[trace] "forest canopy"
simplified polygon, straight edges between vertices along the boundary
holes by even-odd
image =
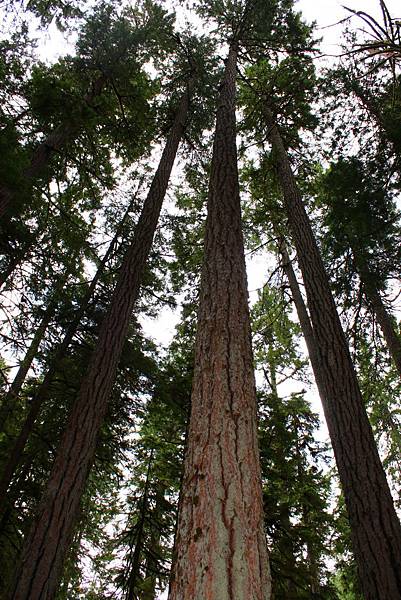
[[[301,11],[307,4],[290,0],[135,0],[129,1],[32,0],[0,3],[0,472],[0,598],[7,600],[399,600],[401,596],[401,528],[400,521],[401,425],[400,216],[401,168],[401,14],[395,14],[395,2],[373,1],[364,7],[350,0],[333,22],[323,21],[319,7],[310,22]]]

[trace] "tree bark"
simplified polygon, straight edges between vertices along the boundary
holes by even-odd
[[[133,201],[131,201],[104,256],[101,261],[97,270],[83,299],[79,308],[76,312],[66,331],[63,339],[56,351],[51,364],[45,375],[30,404],[29,410],[22,428],[11,450],[0,481],[0,515],[6,503],[6,494],[14,475],[16,469],[21,461],[24,449],[28,439],[31,434],[42,406],[48,397],[54,377],[60,365],[60,361],[63,359],[85,313],[88,305],[92,297],[97,284],[103,272],[104,268],[111,256],[129,213],[132,207]]]
[[[43,140],[34,151],[29,165],[23,172],[23,177],[28,185],[32,185],[41,174],[48,164],[51,157],[54,153],[59,151],[66,145],[77,128],[75,123],[71,122],[60,125]],[[16,195],[6,185],[0,185],[0,218],[3,218],[9,210]],[[92,85],[91,89],[83,98],[85,104],[90,106],[95,98],[100,95],[107,80],[106,75],[100,75]]]
[[[267,600],[270,596],[270,577],[264,530],[260,472],[257,437],[256,400],[252,355],[237,165],[235,119],[235,87],[237,48],[233,45],[229,52],[218,105],[209,190],[205,244],[196,345],[191,417],[176,540],[174,569],[170,584],[169,600]]]
[[[399,374],[401,377],[401,340],[395,330],[390,316],[382,300],[380,295],[376,289],[373,289],[367,285],[364,285],[365,294],[372,306],[378,323],[379,323],[382,333],[391,356]]]
[[[324,394],[323,405],[345,498],[351,528],[353,545],[363,592],[366,600],[398,600],[401,596],[401,526],[396,514],[386,477],[380,460],[347,344],[330,290],[329,283],[295,177],[272,112],[266,105],[265,113],[285,206],[303,277],[317,349]]]
[[[279,242],[279,249],[282,259],[282,267],[287,277],[291,292],[292,297],[307,348],[310,361],[314,375],[320,398],[324,402],[324,387],[322,374],[320,373],[319,358],[315,338],[310,319],[298,282],[289,257],[284,239],[282,237]]]
[[[24,546],[21,562],[17,571],[13,588],[9,596],[9,600],[50,600],[55,597],[66,552],[72,536],[81,498],[95,451],[97,436],[103,421],[121,352],[128,328],[135,300],[138,296],[141,277],[150,251],[162,204],[179,144],[185,128],[193,82],[193,78],[178,107],[174,122],[135,231],[134,239],[125,256],[109,310],[101,326],[98,341],[60,445],[50,478],[40,504],[33,526]]]

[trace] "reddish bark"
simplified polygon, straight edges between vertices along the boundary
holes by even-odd
[[[210,180],[206,232],[192,398],[192,409],[176,539],[176,555],[168,600],[265,600],[270,597],[270,579],[265,537],[263,530],[263,516],[257,436],[255,388],[251,346],[246,277],[240,207],[235,134],[235,86],[237,50],[233,46],[229,53],[219,101]]]
[[[50,600],[55,597],[65,556],[71,540],[79,508],[80,501],[95,452],[96,441],[106,410],[123,344],[126,336],[135,300],[138,296],[141,277],[150,251],[162,204],[179,144],[185,128],[192,85],[192,81],[178,106],[176,117],[147,197],[136,229],[134,239],[125,256],[109,310],[101,326],[98,341],[60,445],[50,477],[29,536],[24,545],[21,563],[17,571],[13,588],[9,596],[9,600]]]

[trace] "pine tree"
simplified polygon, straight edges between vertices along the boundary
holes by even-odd
[[[259,464],[256,434],[256,401],[253,371],[243,243],[242,239],[235,134],[235,85],[238,44],[235,40],[230,47],[218,105],[209,190],[208,211],[195,358],[195,366],[190,425],[177,532],[174,563],[169,596],[170,600],[186,599],[199,600],[209,596],[222,599],[248,597],[256,600],[270,597],[269,571],[263,530]]]
[[[344,493],[351,526],[353,544],[363,591],[368,600],[379,597],[397,598],[401,590],[401,581],[399,577],[401,562],[401,528],[379,456],[347,345],[330,290],[329,283],[289,160],[272,112],[269,107],[265,107],[266,123],[269,130],[288,217],[305,285],[312,324],[317,342],[326,402],[324,409]],[[367,491],[375,488],[374,496]],[[354,435],[357,426],[358,436]]]
[[[332,164],[327,172],[321,178],[318,193],[326,208],[322,223],[329,229],[324,239],[324,248],[329,262],[343,260],[343,266],[335,278],[338,291],[347,294],[345,281],[354,274],[359,277],[367,304],[371,307],[379,324],[390,353],[396,367],[401,377],[401,339],[396,330],[396,326],[382,298],[390,279],[399,276],[400,250],[397,244],[399,237],[399,216],[392,197],[394,193],[381,175],[382,165],[363,163],[356,158],[344,159]]]
[[[178,106],[175,120],[136,229],[134,240],[129,248],[120,271],[120,276],[110,306],[109,312],[102,324],[97,345],[68,424],[35,522],[24,548],[21,563],[10,598],[54,598],[61,572],[64,557],[71,539],[79,504],[95,449],[97,434],[102,422],[133,306],[139,292],[140,279],[149,253],[162,203],[180,140],[184,131],[195,74],[194,73]],[[49,537],[51,522],[55,532]]]

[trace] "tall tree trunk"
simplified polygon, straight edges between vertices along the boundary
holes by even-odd
[[[97,436],[103,421],[121,352],[128,328],[134,304],[138,296],[141,278],[152,244],[162,204],[179,144],[185,128],[193,82],[193,78],[178,107],[174,122],[135,231],[134,239],[125,256],[109,310],[101,325],[98,341],[60,445],[55,462],[34,523],[24,547],[14,586],[9,596],[10,600],[50,600],[54,598],[62,570],[63,561],[72,536],[80,501],[95,452]]]
[[[280,505],[280,528],[282,532],[275,544],[276,550],[280,556],[281,568],[281,577],[279,582],[279,576],[275,579],[273,571],[272,578],[272,598],[277,596],[282,597],[284,592],[286,600],[293,599],[297,597],[298,586],[295,578],[296,563],[293,540],[293,529],[291,525],[289,503]],[[271,358],[268,362],[268,377],[266,368],[265,377],[267,383],[270,388],[270,394],[274,404],[278,405],[283,403],[278,394],[277,373],[277,365],[275,359]],[[280,461],[285,462],[286,458],[281,448],[280,453]],[[272,342],[271,338],[268,342]]]
[[[166,487],[164,482],[159,480],[156,485],[155,503],[151,514],[152,524],[149,543],[149,551],[146,563],[146,581],[147,579],[146,590],[143,600],[156,600],[157,596],[156,587],[157,581],[157,577],[160,572],[161,564],[160,552],[161,534],[162,527],[161,522],[166,505],[165,494]]]
[[[351,246],[353,258],[354,267],[360,278],[363,288],[364,295],[367,301],[371,306],[382,331],[388,350],[400,376],[401,376],[401,338],[396,332],[393,325],[391,317],[386,308],[379,293],[377,286],[374,282],[374,277],[367,263],[356,249]]]
[[[54,377],[62,361],[86,311],[97,284],[103,272],[104,268],[111,256],[133,204],[134,198],[130,203],[105,254],[102,259],[97,270],[81,303],[66,331],[62,341],[56,350],[51,364],[45,375],[30,404],[29,410],[22,428],[9,453],[8,459],[0,479],[0,515],[3,508],[6,504],[6,494],[14,475],[16,469],[21,461],[24,449],[28,439],[31,434],[42,406],[48,397]]]
[[[62,124],[49,134],[44,141],[40,143],[34,151],[29,166],[23,171],[23,176],[26,182],[30,185],[41,175],[53,154],[65,147],[71,138],[75,134],[77,127],[74,121]],[[83,98],[85,104],[90,106],[95,98],[101,94],[107,80],[106,75],[100,75],[92,85],[91,89]],[[0,219],[9,211],[15,195],[10,189],[3,185],[0,185]]]
[[[292,297],[307,348],[310,361],[314,375],[317,388],[322,401],[324,401],[324,389],[323,376],[320,371],[318,351],[313,330],[307,308],[304,301],[286,246],[284,238],[281,238],[279,242],[279,250],[282,259],[281,264],[287,278],[290,288]]]
[[[252,356],[237,166],[235,112],[235,85],[237,48],[232,46],[229,53],[219,100],[210,179],[205,245],[196,346],[191,417],[176,540],[174,568],[170,584],[169,600],[264,600],[270,597],[270,578],[265,536],[263,530],[263,516],[257,436],[256,401]]]
[[[346,341],[330,290],[329,283],[323,264],[288,156],[271,110],[266,106],[266,118],[287,214],[303,276],[317,349],[324,394],[323,405],[345,498],[351,528],[353,545],[363,592],[366,600],[398,600],[401,596],[401,526],[396,514],[386,477],[380,460]]]
[[[371,304],[378,322],[382,331],[385,341],[391,356],[399,374],[401,375],[401,339],[395,330],[390,316],[377,290],[368,285],[364,285],[365,294],[368,300]]]

